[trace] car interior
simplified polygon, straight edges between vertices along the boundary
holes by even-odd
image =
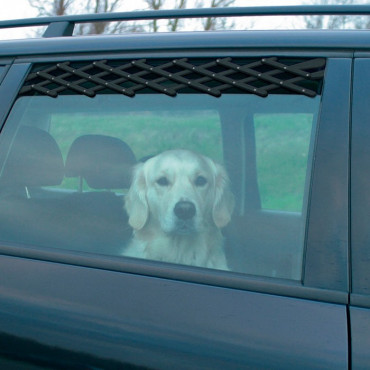
[[[120,256],[122,249],[130,240],[132,233],[124,207],[125,194],[130,185],[133,165],[159,153],[151,151],[151,133],[132,124],[135,137],[143,141],[140,146],[148,151],[140,154],[123,135],[119,124],[112,132],[107,129],[111,120],[123,125],[139,115],[158,131],[152,140],[165,135],[169,149],[180,145],[201,152],[205,150],[201,140],[213,141],[203,133],[212,130],[205,126],[204,132],[197,133],[197,122],[212,111],[217,119],[219,142],[216,154],[228,172],[237,204],[231,222],[223,230],[228,265],[232,271],[255,275],[296,280],[301,280],[305,224],[305,210],[308,195],[315,126],[320,98],[308,98],[304,96],[277,94],[264,98],[252,95],[232,94],[217,98],[196,94],[184,94],[174,99],[163,95],[138,95],[133,99],[107,94],[90,98],[67,94],[58,99],[36,96],[18,98],[0,138],[3,150],[0,154],[2,169],[0,179],[0,233],[4,242],[32,247],[55,248],[78,252]],[[263,204],[259,174],[258,157],[260,143],[256,142],[256,116],[261,115],[274,125],[274,117],[284,118],[287,113],[301,120],[302,114],[308,116],[305,138],[298,138],[306,141],[301,182],[301,200],[291,209],[285,207],[270,209]],[[58,130],[53,129],[53,117],[63,116],[58,129],[67,135],[73,120],[79,121],[79,114],[94,118],[98,123],[101,116],[101,127],[89,126],[58,144]],[[155,122],[164,117],[173,121],[174,127],[179,114],[182,122],[172,134],[169,127]],[[271,181],[283,171],[286,159],[271,169]],[[194,120],[188,129],[183,123],[184,119],[189,121]],[[284,181],[289,184],[291,174],[287,173]],[[267,146],[276,144],[272,135]],[[295,161],[295,155],[290,154],[290,160]],[[284,143],[276,145],[284,150]],[[202,137],[196,144],[195,136]]]

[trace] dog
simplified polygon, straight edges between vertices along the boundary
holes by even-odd
[[[230,188],[230,181],[224,168],[209,158],[181,148],[164,152],[141,163],[134,168],[133,179],[125,200],[125,206],[129,219],[129,223],[133,230],[133,237],[123,254],[127,256],[180,264],[227,270],[228,268],[223,246],[223,237],[221,233],[221,228],[227,225],[230,221],[234,205],[234,198]]]

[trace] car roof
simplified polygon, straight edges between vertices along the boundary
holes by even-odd
[[[142,11],[119,13],[111,13],[76,15],[53,17],[44,17],[7,21],[0,21],[0,29],[46,25],[48,27],[42,38],[19,40],[12,40],[0,41],[0,57],[29,56],[33,55],[46,56],[65,54],[106,53],[138,52],[143,51],[157,53],[191,50],[200,54],[208,53],[214,49],[219,51],[223,49],[228,53],[245,49],[256,52],[266,49],[279,51],[284,50],[293,50],[331,52],[341,52],[370,51],[370,30],[249,30],[237,31],[233,30],[205,32],[189,32],[127,33],[119,35],[81,36],[72,36],[74,25],[80,23],[180,18],[225,17],[285,15],[370,15],[370,5],[337,5],[319,6],[307,5],[305,6],[282,6],[238,7],[203,9],[184,9],[153,11]]]
[[[203,51],[210,51],[214,49],[224,49],[228,52],[234,49],[246,49],[258,52],[264,49],[287,50],[294,50],[353,51],[370,51],[370,30],[315,31],[303,30],[292,30],[288,31],[237,31],[215,32],[184,32],[149,34],[131,34],[115,36],[66,37],[37,39],[0,41],[0,57],[42,55],[77,53],[81,54],[86,53],[123,52],[158,51],[162,52],[189,49]]]

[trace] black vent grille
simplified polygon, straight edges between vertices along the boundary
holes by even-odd
[[[271,57],[255,59],[242,59],[226,57],[217,59],[197,60],[184,58],[167,60],[144,59],[119,61],[115,60],[102,60],[84,63],[78,62],[63,62],[51,65],[36,65],[27,78],[25,84],[20,91],[20,95],[28,95],[41,94],[56,98],[59,94],[82,94],[92,98],[98,93],[117,93],[132,97],[139,93],[162,93],[172,97],[180,93],[203,93],[218,97],[225,93],[249,93],[265,97],[270,93],[292,93],[313,97],[320,93],[325,67],[325,59],[321,58],[299,60],[294,59]]]

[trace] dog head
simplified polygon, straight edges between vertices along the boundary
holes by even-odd
[[[205,228],[216,225],[220,229],[230,221],[234,203],[234,199],[229,187],[229,180],[225,170],[209,158],[186,150],[171,150],[162,153],[138,165],[135,169],[132,183],[126,198],[125,204],[129,217],[129,223],[134,229],[139,230],[145,226],[150,225],[155,228],[160,228],[164,233],[182,235],[200,232]]]

